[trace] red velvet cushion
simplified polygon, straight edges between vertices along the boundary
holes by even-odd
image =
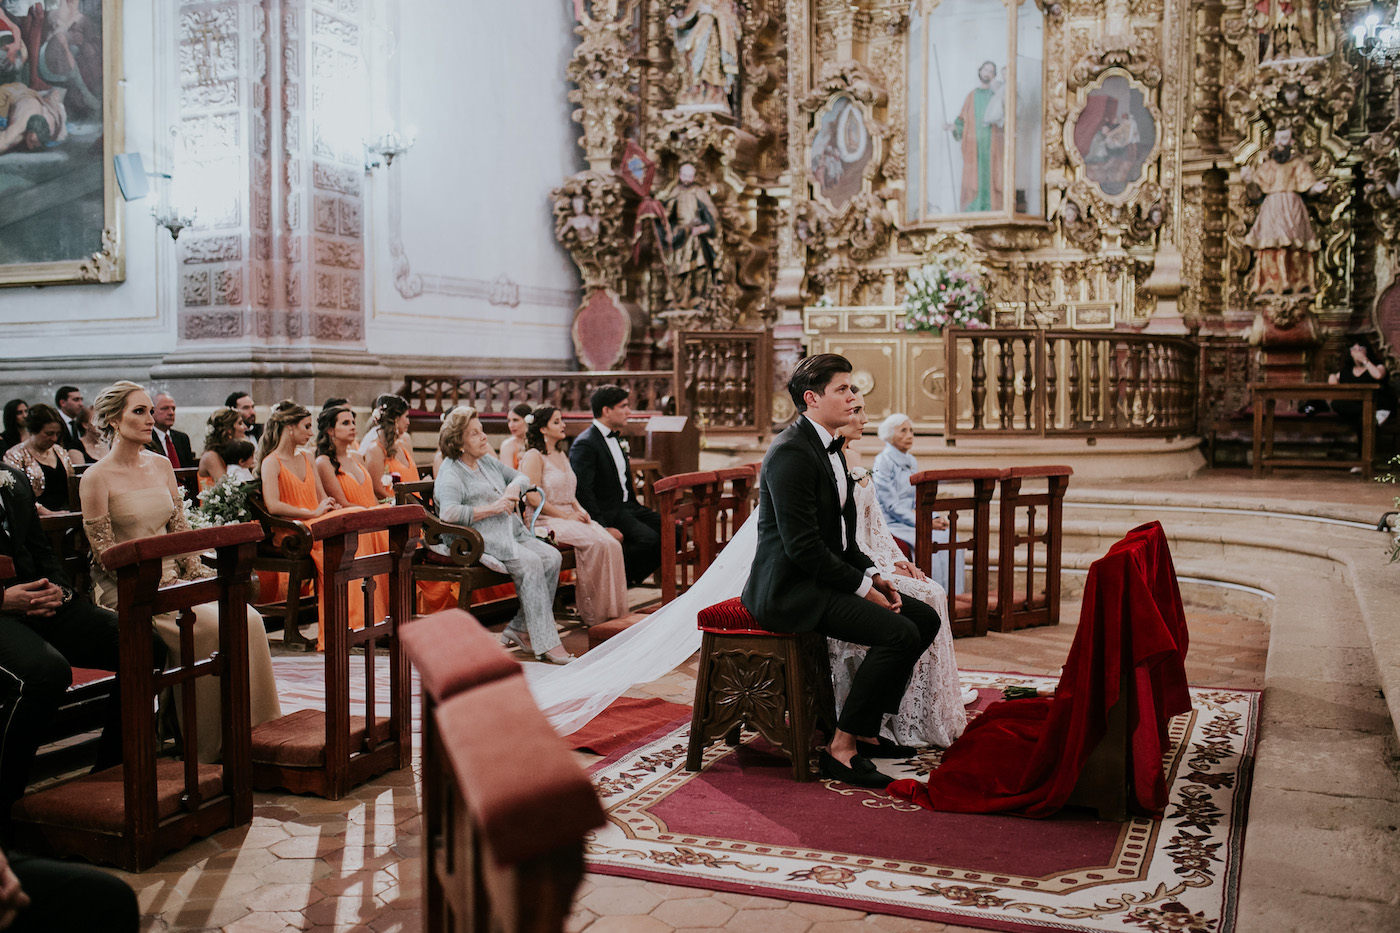
[[[697,627],[703,631],[720,634],[783,635],[762,629],[752,615],[743,605],[739,597],[734,597],[702,610],[697,617]]]
[[[125,831],[124,766],[118,765],[23,797],[13,808],[13,819],[17,822],[57,826],[93,832],[118,833]],[[158,819],[165,820],[179,813],[184,790],[182,761],[162,759],[156,762],[156,798]],[[205,802],[223,793],[222,766],[200,764],[198,768],[198,782],[201,795]]]
[[[115,673],[107,670],[72,667],[72,673],[71,690],[102,681],[109,680],[115,683]]]
[[[325,739],[326,733],[325,714],[317,710],[304,709],[261,724],[252,730],[252,761],[256,764],[269,764],[281,767],[318,768],[325,766]],[[350,716],[350,745],[352,754],[362,749],[365,725],[364,717]],[[375,746],[389,739],[389,718],[376,717],[373,739]]]

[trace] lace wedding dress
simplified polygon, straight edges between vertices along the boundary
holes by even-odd
[[[872,482],[851,484],[857,511],[856,535],[858,548],[873,561],[881,576],[892,583],[901,596],[917,599],[933,607],[944,621],[934,641],[917,663],[897,715],[885,724],[884,734],[899,744],[921,747],[933,746],[946,747],[964,731],[967,721],[949,625],[946,590],[931,578],[921,580],[895,574],[895,563],[904,559],[888,529]],[[855,672],[866,654],[866,647],[828,638],[828,646],[838,708],[843,704]]]
[[[526,675],[536,701],[560,736],[579,730],[635,684],[653,681],[681,665],[700,648],[701,634],[696,627],[696,615],[706,607],[741,594],[750,572],[757,543],[757,517],[756,510],[719,554],[714,563],[693,586],[657,612],[564,667],[525,665]],[[892,738],[905,744],[946,746],[963,731],[966,723],[950,632],[944,624],[934,642],[917,664],[906,699],[893,723]],[[889,535],[871,488],[853,487],[866,495],[857,495],[859,540],[864,552],[867,540],[886,540],[896,559],[902,559]],[[937,584],[893,576],[893,564],[888,571],[900,591],[929,602],[946,619],[946,600]],[[850,674],[835,674],[838,702],[849,691]],[[865,648],[843,644],[842,651],[863,652]],[[905,583],[924,588],[918,592],[904,589]],[[928,587],[937,589],[937,602]],[[869,554],[883,568],[880,557]]]

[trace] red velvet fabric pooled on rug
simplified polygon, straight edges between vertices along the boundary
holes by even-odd
[[[1158,598],[1168,574],[1175,593],[1175,577],[1164,541],[1154,542],[1150,526],[1137,529],[1091,566],[1086,584],[1078,629],[1054,697],[994,703],[946,752],[940,767],[930,774],[927,784],[910,779],[891,783],[889,792],[931,810],[976,813],[1002,812],[1045,818],[1062,808],[1074,789],[1086,760],[1105,734],[1108,711],[1119,701],[1121,674],[1126,663],[1132,702],[1129,708],[1131,804],[1145,812],[1160,813],[1167,800],[1162,764],[1167,719],[1190,708],[1184,674],[1185,624],[1177,594],[1174,606],[1159,609]]]
[[[691,716],[691,707],[655,698],[643,699],[620,697],[581,729],[565,737],[572,748],[606,756],[621,748],[635,744]]]

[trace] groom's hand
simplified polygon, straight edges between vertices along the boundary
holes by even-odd
[[[880,606],[895,612],[899,611],[902,604],[900,595],[890,583],[877,574],[871,578],[871,587],[866,594],[866,598]]]

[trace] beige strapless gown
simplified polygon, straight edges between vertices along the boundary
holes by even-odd
[[[586,625],[591,626],[625,615],[628,610],[624,557],[621,545],[597,520],[586,523],[540,515],[536,531],[550,530],[554,532],[557,542],[574,546],[577,566],[576,598],[579,615]],[[562,467],[547,457],[544,463],[542,485],[549,502],[558,505],[576,505],[577,479],[565,458]]]
[[[114,493],[109,500],[109,512],[116,543],[165,533],[175,509],[169,491],[158,486]],[[250,607],[247,611],[247,627],[251,708],[251,721],[254,726],[281,716],[280,706],[265,628],[260,614]],[[197,756],[201,763],[216,763],[221,757],[222,739],[219,684],[213,678],[201,677],[197,686]],[[196,618],[193,628],[195,657],[202,659],[218,649],[218,607],[215,602],[193,607]],[[154,627],[169,651],[172,661],[179,658],[179,630],[174,612],[154,617]],[[109,609],[116,609],[117,590],[115,577],[94,564],[94,582],[97,603]],[[165,570],[167,578],[177,573],[174,560],[167,558]]]

